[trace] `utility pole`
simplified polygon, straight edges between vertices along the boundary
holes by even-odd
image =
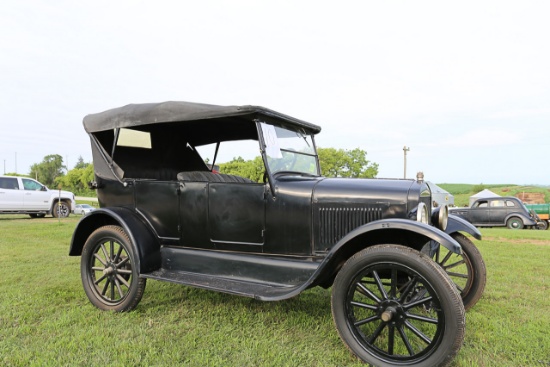
[[[410,147],[403,146],[404,156],[404,179],[406,179],[407,161],[407,152],[410,151]]]

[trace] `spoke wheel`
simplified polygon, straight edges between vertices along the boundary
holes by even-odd
[[[443,246],[437,244],[437,248],[432,257],[435,262],[440,265],[454,283],[464,303],[465,310],[468,310],[476,304],[483,294],[485,288],[487,272],[486,267],[481,254],[478,249],[470,239],[459,233],[453,233],[451,236],[462,246],[462,254],[457,254],[450,251]]]
[[[85,292],[92,303],[97,307],[104,310],[127,311],[135,308],[141,299],[146,285],[146,279],[139,278],[136,266],[135,255],[129,238],[122,228],[115,226],[106,226],[98,229],[92,233],[84,245],[81,261],[81,276]]]
[[[465,316],[463,304],[454,285],[442,269],[428,257],[412,249],[400,246],[385,245],[371,247],[358,253],[348,260],[336,277],[332,292],[332,310],[335,323],[340,336],[354,354],[364,361],[377,366],[438,366],[448,364],[460,348],[464,339]]]

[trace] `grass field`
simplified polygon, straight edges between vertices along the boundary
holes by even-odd
[[[0,216],[0,366],[238,366],[361,366],[339,339],[331,319],[329,290],[318,288],[307,291],[295,298],[281,302],[269,303],[166,283],[150,281],[140,304],[133,312],[119,314],[99,311],[88,302],[80,281],[80,258],[67,255],[72,232],[78,220],[75,216],[60,221],[50,218],[32,219],[22,216]],[[550,366],[550,266],[550,231],[483,229],[484,241],[477,242],[487,264],[488,282],[484,296],[476,306],[467,313],[467,330],[465,343],[452,366]]]

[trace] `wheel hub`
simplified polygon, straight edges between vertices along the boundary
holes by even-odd
[[[111,264],[108,266],[103,270],[103,274],[109,276],[113,275],[116,271],[115,266]]]
[[[387,300],[381,304],[379,310],[379,316],[382,321],[386,323],[390,323],[395,324],[404,320],[404,315],[405,313],[399,302],[392,300]]]

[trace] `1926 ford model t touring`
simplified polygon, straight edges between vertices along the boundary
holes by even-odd
[[[285,300],[315,286],[332,287],[332,315],[341,339],[360,359],[373,365],[432,366],[447,364],[461,348],[465,329],[465,310],[477,302],[484,290],[486,273],[480,253],[464,232],[481,239],[480,231],[463,220],[449,215],[446,206],[432,209],[430,187],[422,180],[324,178],[321,174],[314,138],[320,127],[265,108],[253,106],[229,107],[182,102],[167,102],[155,104],[134,104],[86,116],[83,124],[91,139],[97,194],[101,208],[81,219],[73,235],[69,255],[81,257],[81,276],[86,295],[95,306],[104,310],[127,311],[136,307],[142,297],[147,279],[162,280],[269,301]],[[259,182],[210,170],[226,143],[253,141],[265,167],[263,179]],[[198,150],[207,144],[214,147],[213,159],[208,166]]]

